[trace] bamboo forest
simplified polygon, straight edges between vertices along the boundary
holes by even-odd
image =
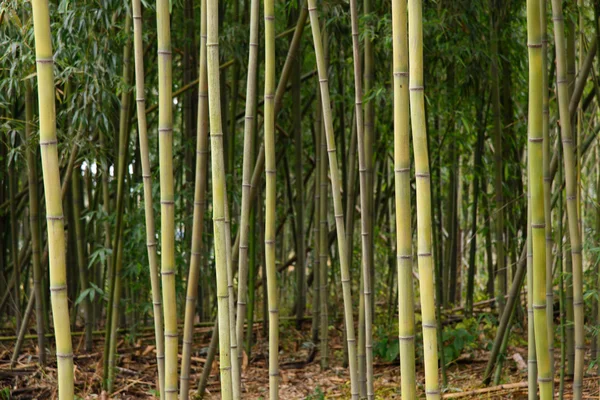
[[[114,400],[363,399],[600,399],[600,137],[600,0],[0,0],[0,399]]]

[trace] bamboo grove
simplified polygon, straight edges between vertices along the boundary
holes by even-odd
[[[516,391],[531,399],[583,399],[597,393],[600,382],[600,124],[600,2],[588,0],[437,1],[191,0],[122,1],[4,0],[0,9],[0,398],[84,398],[267,398],[434,399],[485,396],[509,399]]]

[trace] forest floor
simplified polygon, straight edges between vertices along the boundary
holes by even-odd
[[[94,352],[86,354],[83,350],[83,336],[74,336],[76,393],[79,399],[151,399],[155,396],[156,366],[153,330],[146,330],[133,337],[129,334],[122,337],[118,344],[118,370],[114,393],[111,397],[101,395],[103,334],[94,335]],[[310,344],[310,327],[308,322],[301,333],[290,324],[282,330],[282,350],[280,354],[281,378],[280,399],[346,399],[350,397],[347,370],[342,367],[343,351],[341,330],[331,328],[329,344],[330,368],[323,372],[320,367],[320,357]],[[527,399],[526,347],[517,330],[517,345],[510,345],[507,354],[502,385],[485,388],[481,383],[488,355],[487,351],[471,347],[447,367],[448,383],[443,398],[482,399]],[[13,351],[14,341],[0,340],[0,399],[56,399],[56,360],[53,354],[49,355],[49,365],[43,371],[37,364],[35,339],[27,339],[14,369],[10,369],[10,360]],[[245,398],[252,399],[268,398],[268,371],[266,363],[267,344],[260,325],[254,324],[258,343],[253,347],[250,359],[244,355],[242,384]],[[400,377],[398,359],[388,362],[377,356],[374,367],[376,399],[400,399]],[[196,353],[192,357],[191,386],[194,391],[200,378],[211,331],[211,327],[196,327],[195,332]],[[599,399],[599,379],[592,368],[587,374],[584,383],[584,399]],[[218,364],[216,360],[212,366],[211,377],[207,387],[208,399],[220,399],[220,386],[218,378]],[[422,361],[417,360],[418,397],[424,397]],[[571,398],[571,382],[567,379],[565,389],[565,399]],[[556,361],[561,358],[557,350]]]

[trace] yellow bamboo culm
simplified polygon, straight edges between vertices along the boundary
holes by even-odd
[[[164,320],[165,354],[165,399],[177,399],[178,351],[177,310],[175,287],[175,242],[173,158],[173,128],[172,105],[172,61],[170,29],[169,0],[156,0],[157,18],[158,68],[159,84],[159,116],[158,121],[161,221],[161,267]]]
[[[402,398],[406,400],[416,400],[415,343],[415,330],[412,268],[413,264],[410,193],[410,148],[408,70],[407,9],[407,0],[392,0],[393,65],[394,98],[394,167],[397,247],[398,290],[399,312],[399,347],[401,362],[401,390]]]
[[[415,162],[417,213],[418,265],[420,281],[420,295],[422,314],[422,323],[424,348],[425,392],[428,400],[436,400],[441,398],[438,371],[438,358],[437,325],[435,309],[435,296],[432,245],[431,194],[426,124],[424,104],[423,59],[422,4],[422,0],[409,0],[408,4],[409,70],[410,111]]]
[[[72,400],[74,396],[73,352],[71,338],[66,272],[64,220],[61,197],[61,188],[57,144],[56,127],[54,78],[49,9],[47,0],[32,0],[38,91],[39,113],[40,143],[46,210],[49,259],[49,269],[50,279],[49,283],[56,345],[58,380],[58,400]]]
[[[308,0],[308,7],[319,80],[321,98],[322,114],[325,132],[334,209],[334,213],[339,254],[344,307],[345,324],[350,378],[351,400],[357,400],[359,395],[357,367],[356,339],[353,318],[350,278],[344,217],[341,195],[340,173],[338,168],[330,97],[325,55],[318,14],[315,0]],[[322,259],[320,268],[325,268]],[[327,195],[321,190],[320,196]]]
[[[565,35],[565,26],[561,0],[552,0],[552,8],[556,54],[556,72],[561,138],[564,158],[567,212],[572,264],[574,325],[575,333],[575,353],[573,390],[574,398],[578,400],[582,398],[585,347],[584,332],[583,289],[582,282],[583,277],[582,264],[582,247],[577,208],[577,181],[575,161],[575,155],[569,106],[569,91],[567,69],[567,53]]]
[[[219,9],[218,0],[207,0],[207,37],[206,41],[207,55],[208,98],[211,145],[211,155],[212,177],[214,246],[217,288],[218,323],[221,389],[221,399],[226,400],[233,399],[231,364],[229,298],[227,272],[225,209],[225,196],[226,186],[224,154],[219,75],[219,44],[218,19]]]
[[[265,260],[267,279],[267,286],[269,317],[269,391],[271,400],[277,400],[279,396],[279,362],[278,358],[279,336],[279,318],[275,244],[276,226],[276,173],[274,97],[275,87],[275,33],[274,0],[264,0],[265,48],[265,75],[264,98],[264,131],[266,187],[265,196]]]
[[[142,30],[142,11],[141,0],[132,0],[132,10],[134,34],[134,48],[137,116],[140,154],[144,193],[144,202],[146,229],[146,239],[151,287],[155,333],[156,353],[159,392],[161,400],[165,398],[164,372],[165,368],[164,361],[164,344],[162,310],[160,283],[158,277],[158,268],[154,213],[152,195],[152,179],[149,155],[146,114],[143,53],[144,52]]]
[[[541,0],[527,0],[527,22],[529,65],[529,97],[528,120],[528,156],[529,192],[531,196],[531,225],[532,267],[533,272],[532,287],[528,289],[533,291],[532,298],[533,317],[538,378],[541,400],[552,399],[552,379],[548,349],[548,337],[546,315],[546,254],[544,198],[543,169],[543,75],[541,14]]]

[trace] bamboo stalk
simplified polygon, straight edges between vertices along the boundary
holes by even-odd
[[[267,282],[269,321],[269,399],[274,400],[279,399],[279,329],[278,325],[279,311],[276,265],[275,243],[276,239],[276,165],[275,142],[275,106],[274,102],[275,80],[275,13],[273,0],[264,0],[265,54],[264,118],[264,134],[266,187],[265,192],[265,262]]]
[[[352,308],[350,277],[347,256],[347,247],[340,189],[340,179],[337,161],[333,128],[328,80],[318,15],[315,0],[308,0],[308,5],[319,79],[324,121],[333,197],[335,219],[340,261],[341,275],[344,303],[344,310],[349,361],[351,388],[351,396],[353,400],[358,398],[357,362],[356,357],[356,347]]]
[[[374,399],[373,374],[372,325],[371,269],[372,251],[372,229],[370,200],[371,196],[369,166],[371,161],[369,157],[371,150],[366,148],[372,145],[374,110],[371,102],[366,106],[367,121],[363,121],[362,99],[363,95],[361,77],[361,60],[358,39],[358,15],[356,0],[350,0],[353,52],[355,97],[355,111],[358,148],[359,170],[360,203],[361,211],[361,250],[363,293],[364,298],[365,342],[365,391],[368,399]],[[369,89],[372,78],[373,51],[370,39],[365,39],[365,86]],[[362,367],[362,361],[359,367],[359,379],[361,383],[361,392],[363,389],[360,371]],[[365,0],[365,13],[368,12],[368,2]],[[361,347],[358,352],[362,352]]]
[[[34,292],[36,301],[35,307],[36,317],[36,325],[38,344],[38,356],[40,365],[44,367],[46,365],[45,330],[43,315],[42,280],[43,278],[40,257],[40,245],[41,237],[39,215],[39,199],[37,178],[38,174],[36,158],[37,152],[33,146],[29,146],[27,152],[29,203],[29,211],[31,238]],[[30,81],[26,79],[25,84],[25,107],[26,119],[25,132],[27,140],[30,140],[33,135],[34,126],[33,121],[34,112],[33,107],[33,93]]]
[[[199,71],[198,109],[197,126],[196,163],[195,172],[194,197],[191,254],[187,285],[182,356],[182,364],[180,380],[180,398],[184,400],[189,399],[190,369],[193,339],[193,330],[196,302],[198,294],[198,282],[200,274],[200,268],[203,245],[202,237],[204,226],[204,217],[206,206],[206,199],[208,148],[208,111],[206,57],[206,1],[201,1],[201,29]]]
[[[73,171],[71,192],[72,190],[72,201],[75,226],[74,227],[76,239],[76,249],[80,289],[81,294],[88,289],[89,285],[87,262],[83,242],[85,235],[83,223],[81,219],[81,170],[78,168]],[[92,331],[93,331],[91,302],[88,294],[82,300],[82,306],[84,314],[85,334],[85,351],[91,352],[93,344]]]
[[[584,370],[584,355],[585,351],[582,279],[582,248],[578,223],[577,224],[576,184],[574,152],[571,128],[571,116],[569,108],[569,90],[567,84],[567,70],[563,12],[562,11],[562,3],[558,0],[553,0],[552,5],[556,54],[558,101],[565,173],[567,204],[567,211],[571,249],[571,257],[573,268],[573,299],[575,330],[575,350],[574,373],[574,399],[579,400],[582,396],[582,381]]]
[[[157,25],[159,95],[159,116],[158,123],[161,218],[161,266],[164,319],[165,353],[165,399],[177,399],[178,346],[176,288],[175,241],[175,218],[173,163],[173,127],[172,104],[172,62],[170,20],[170,6],[168,0],[156,0]]]
[[[415,165],[417,197],[417,209],[418,265],[420,281],[420,294],[422,311],[425,373],[425,392],[428,400],[440,399],[440,393],[438,371],[438,360],[437,325],[435,312],[434,289],[434,276],[431,237],[432,224],[431,219],[431,199],[429,161],[427,146],[427,136],[424,103],[423,58],[422,5],[420,0],[409,0],[408,6],[409,68],[410,110],[412,125],[413,146],[415,157]]]
[[[74,398],[73,379],[73,355],[69,319],[66,278],[64,219],[61,198],[55,115],[55,96],[53,62],[49,9],[47,0],[32,0],[38,88],[40,144],[46,204],[50,278],[49,282],[53,319],[55,331],[58,375],[58,400],[69,400]]]
[[[238,345],[243,344],[244,332],[244,324],[246,316],[246,308],[248,288],[248,256],[249,226],[251,206],[250,196],[252,167],[254,160],[254,154],[256,127],[257,89],[258,55],[259,37],[258,39],[260,5],[258,0],[251,0],[250,9],[250,30],[245,114],[244,131],[242,186],[240,225],[238,231],[240,232],[239,249],[238,295],[236,328]],[[242,365],[243,352],[241,347],[238,351],[239,365]]]
[[[532,262],[532,286],[528,286],[528,296],[531,292],[531,305],[533,312],[533,319],[537,365],[537,380],[539,384],[540,398],[544,400],[552,398],[552,378],[548,347],[549,334],[547,328],[546,293],[546,251],[543,170],[543,74],[543,36],[541,20],[546,17],[542,13],[541,0],[527,0],[527,29],[529,61],[529,97],[528,120],[528,143],[527,150],[530,203]],[[530,340],[529,346],[533,345]]]
[[[401,362],[401,384],[402,398],[408,400],[416,399],[415,342],[414,300],[412,270],[413,260],[412,241],[410,185],[410,148],[408,70],[407,5],[407,0],[393,0],[392,5],[393,69],[394,93],[394,166],[395,188],[397,266],[398,273],[399,331],[398,330]]]
[[[143,53],[143,37],[142,8],[140,0],[132,0],[134,39],[135,78],[136,88],[136,101],[140,157],[144,190],[144,203],[146,230],[146,239],[153,308],[156,354],[158,374],[158,387],[161,400],[165,398],[165,387],[164,376],[165,370],[163,325],[160,283],[158,276],[157,248],[152,193],[152,177],[149,156],[147,126],[145,108],[145,93]]]
[[[208,88],[209,116],[211,135],[211,149],[213,209],[214,248],[216,269],[219,337],[221,384],[221,395],[224,400],[233,399],[231,366],[230,341],[229,298],[227,283],[227,265],[225,229],[225,195],[226,187],[223,136],[221,113],[220,79],[219,74],[218,0],[207,0],[207,66]]]
[[[328,306],[328,256],[329,248],[327,237],[329,231],[328,216],[328,203],[327,160],[325,155],[327,151],[327,147],[321,111],[318,116],[317,121],[319,125],[316,134],[319,135],[319,149],[320,163],[318,164],[319,174],[319,211],[318,218],[320,227],[319,230],[319,242],[318,246],[319,252],[318,282],[319,298],[320,340],[321,370],[326,370],[329,366],[329,353],[328,342],[329,334],[328,329],[329,325]]]

